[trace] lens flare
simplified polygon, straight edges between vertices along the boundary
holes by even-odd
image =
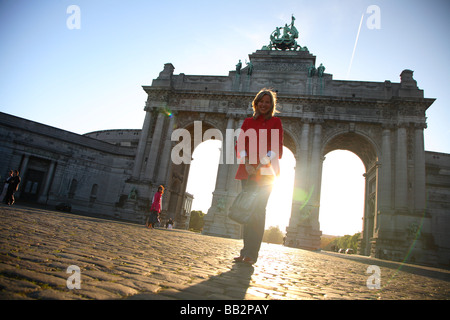
[[[408,260],[416,244],[419,239],[424,222],[425,215],[426,213],[426,209],[425,209],[422,215],[419,225],[416,226],[418,227],[413,229],[411,233],[414,237],[408,250],[404,258],[400,263],[399,267],[396,269],[394,273],[387,281],[378,291],[381,291],[389,285],[390,283],[397,275],[401,270]]]
[[[301,188],[294,188],[293,195],[293,201],[299,202],[302,203],[300,208],[298,209],[301,210],[308,204],[310,200],[314,190],[314,186],[312,186],[309,191],[305,190]]]
[[[173,112],[169,109],[166,107],[167,108],[163,108],[159,111],[164,114],[169,118],[172,118],[173,116]]]

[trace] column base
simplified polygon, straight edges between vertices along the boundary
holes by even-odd
[[[309,250],[320,250],[320,241],[322,233],[320,230],[315,230],[310,226],[298,226],[294,228],[290,227],[287,228],[286,240],[285,241],[285,246]]]

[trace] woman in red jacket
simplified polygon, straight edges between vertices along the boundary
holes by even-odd
[[[159,216],[159,214],[161,210],[162,196],[164,192],[164,188],[161,184],[158,188],[158,189],[153,198],[152,204],[149,211],[150,211],[148,216],[147,214],[146,223],[146,227],[149,228],[154,228],[155,224],[159,222],[160,221]]]
[[[283,128],[280,118],[273,116],[276,112],[276,93],[268,89],[262,89],[253,100],[252,105],[254,112],[253,116],[245,119],[241,127],[241,131],[237,141],[236,148],[237,156],[241,161],[238,168],[235,179],[241,180],[242,188],[259,188],[258,204],[255,209],[250,223],[244,225],[243,236],[244,247],[240,252],[240,257],[233,258],[237,262],[244,262],[249,264],[253,264],[257,261],[258,255],[264,232],[265,224],[265,210],[275,177],[279,175],[280,170],[278,160],[282,157],[283,147]]]

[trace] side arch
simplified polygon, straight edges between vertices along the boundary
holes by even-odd
[[[330,152],[336,150],[345,150],[350,151],[357,155],[362,161],[365,167],[366,172],[379,160],[380,150],[378,145],[372,138],[361,132],[356,131],[350,132],[342,130],[334,133],[324,138],[322,152],[323,157]]]
[[[368,136],[365,132],[357,131],[340,130],[334,132],[324,139],[322,153],[324,156],[330,152],[337,150],[345,150],[353,153],[360,158],[364,166],[365,171],[364,175],[365,179],[364,203],[363,216],[363,226],[361,236],[359,240],[358,251],[359,254],[368,255],[370,254],[371,243],[370,242],[373,237],[377,226],[375,220],[377,209],[378,190],[376,190],[377,182],[379,178],[378,168],[379,160],[381,157],[381,152],[379,146],[374,139],[374,137]]]

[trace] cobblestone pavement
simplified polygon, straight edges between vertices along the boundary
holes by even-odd
[[[180,230],[148,229],[141,225],[15,205],[11,207],[0,205],[0,299],[127,299],[238,300],[359,299],[421,299],[448,300],[450,296],[450,271],[446,270],[408,265],[361,257],[308,251],[263,243],[258,262],[253,266],[232,263],[232,258],[237,255],[242,245],[242,241],[208,236]],[[376,286],[378,278],[379,289],[369,289],[368,285]],[[379,270],[367,268],[372,265],[378,266]],[[79,266],[79,272],[74,269],[70,266]],[[77,278],[81,281],[77,290]]]

